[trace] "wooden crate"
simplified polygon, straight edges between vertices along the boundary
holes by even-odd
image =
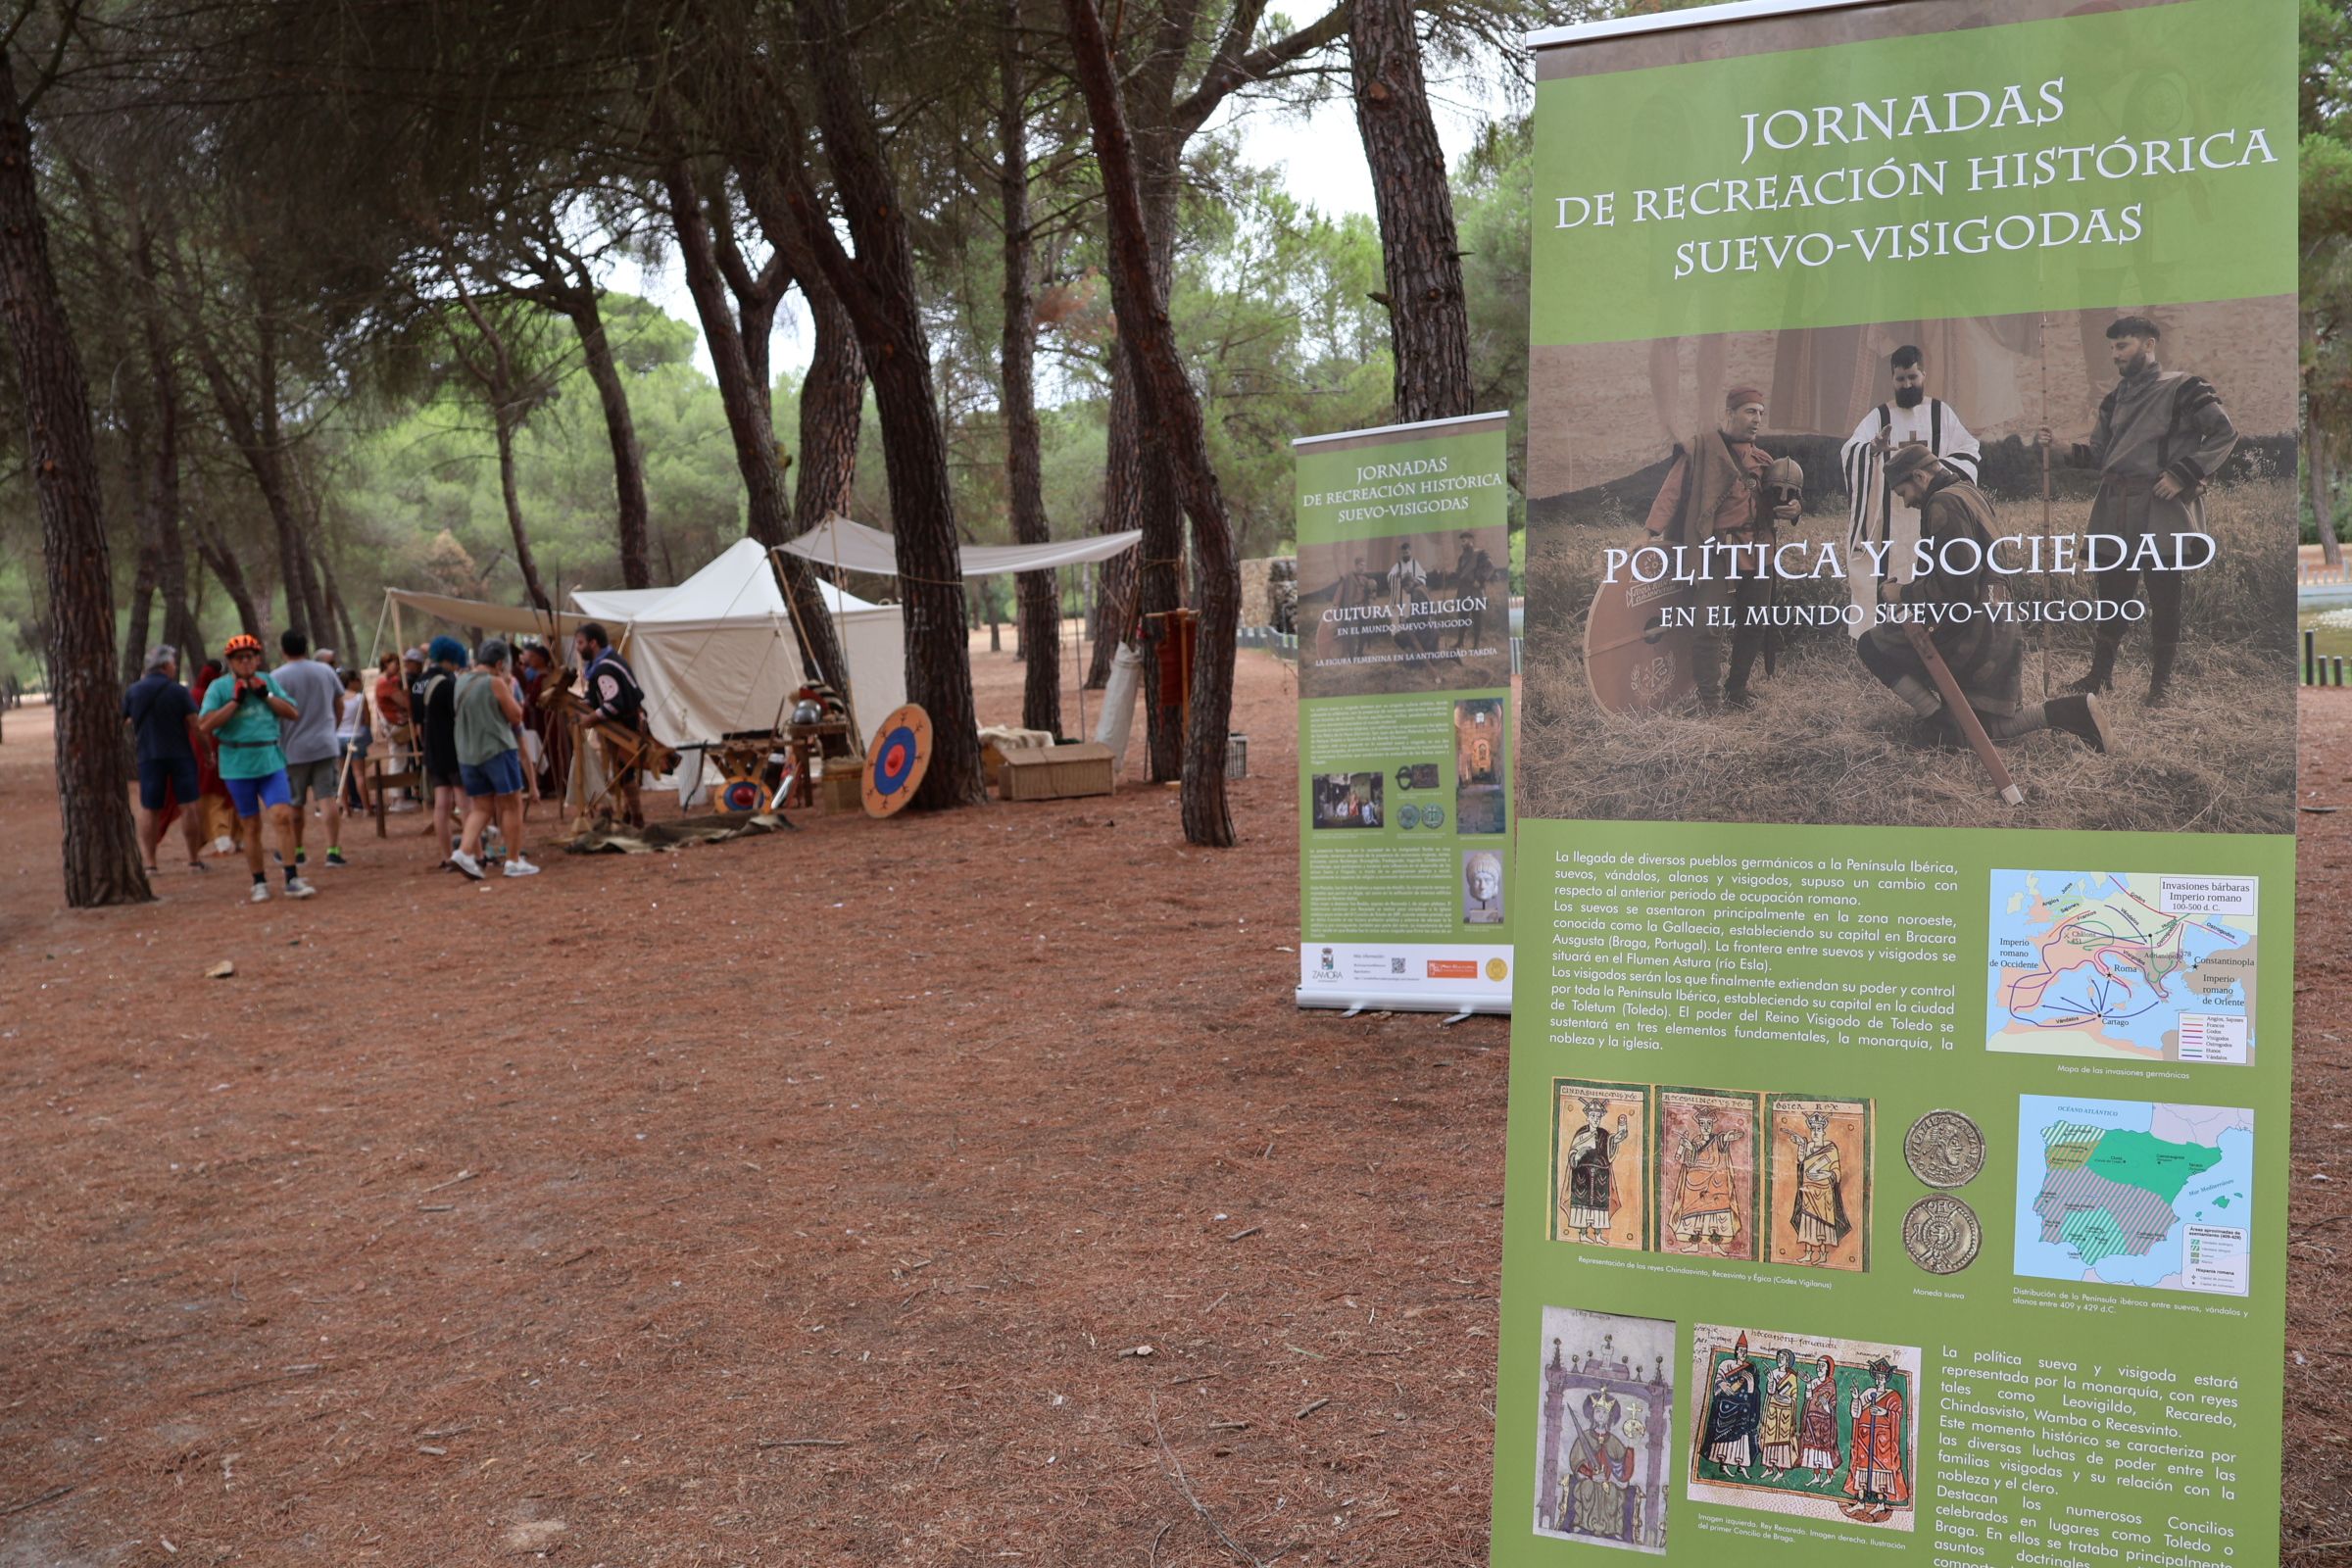
[[[1002,798],[1008,801],[1037,801],[1106,795],[1113,793],[1113,754],[1106,745],[1084,743],[1005,752],[1000,784]]]
[[[824,771],[817,780],[818,796],[826,812],[863,812],[861,786],[862,768],[852,764],[850,760],[828,759]]]

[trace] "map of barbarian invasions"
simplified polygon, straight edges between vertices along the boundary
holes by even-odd
[[[2015,1269],[2018,1276],[2242,1296],[2250,1289],[2254,1113],[2244,1108],[2022,1095],[2020,1100]]]
[[[2248,1065],[2254,1060],[2258,878],[2044,870],[1995,870],[1991,873],[1988,965],[1987,1048],[1991,1051],[2076,1056]]]

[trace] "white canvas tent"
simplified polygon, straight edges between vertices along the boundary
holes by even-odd
[[[571,596],[578,617],[602,620],[621,644],[646,696],[653,732],[672,746],[713,742],[730,733],[766,730],[789,712],[788,695],[805,681],[789,614],[763,547],[749,537],[738,541],[674,588],[642,590],[575,590]],[[869,728],[905,701],[904,635],[898,608],[874,605],[819,582],[845,647],[855,707],[861,724]]]

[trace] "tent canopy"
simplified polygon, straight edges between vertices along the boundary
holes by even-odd
[[[1052,569],[1059,566],[1110,559],[1134,547],[1141,540],[1140,530],[1036,545],[987,546],[964,545],[960,550],[961,574],[966,578]],[[879,575],[896,576],[898,568],[892,536],[837,515],[780,547],[814,564]]]
[[[561,612],[542,612],[526,607],[514,607],[404,589],[386,589],[387,601],[455,624],[504,633],[529,634],[552,638],[566,635],[594,616]]]
[[[748,537],[738,540],[675,587],[638,590],[575,590],[570,598],[584,615],[631,625],[710,623],[748,616],[786,616],[786,607],[761,544]],[[827,611],[834,614],[870,610],[876,606],[820,580],[819,585]]]

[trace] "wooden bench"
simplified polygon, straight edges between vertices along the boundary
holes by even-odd
[[[400,748],[396,765],[394,757],[371,752],[365,762],[378,840],[388,838],[387,806],[389,791],[398,788],[417,788],[421,792],[424,781],[419,753],[411,747],[411,733],[405,728],[385,742],[387,749]]]

